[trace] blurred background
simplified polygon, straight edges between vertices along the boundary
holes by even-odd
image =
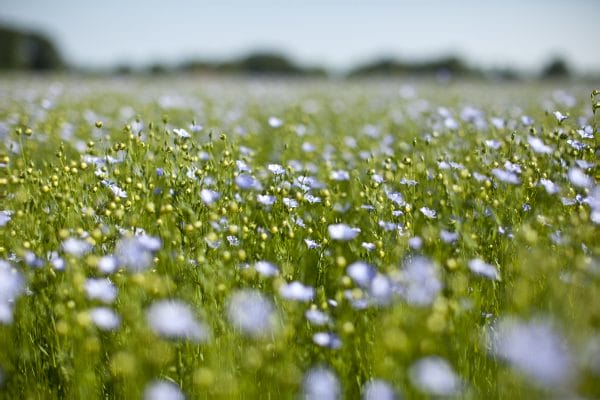
[[[214,2],[183,0],[114,0],[92,1],[62,0],[0,0],[0,69],[42,71],[57,70],[99,74],[157,74],[180,73],[296,75],[349,77],[404,75],[509,79],[535,78],[600,77],[600,53],[598,45],[598,23],[600,19],[600,0],[459,1],[431,0],[385,1],[311,0],[295,1],[256,0],[252,1],[234,0]]]

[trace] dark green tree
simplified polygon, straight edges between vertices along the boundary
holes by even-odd
[[[542,70],[541,78],[548,79],[563,78],[570,76],[570,70],[567,63],[564,59],[557,57],[550,61]]]
[[[55,70],[63,68],[65,65],[56,47],[52,41],[43,34],[23,31],[6,26],[0,26],[0,69],[7,70],[30,70],[34,71]]]

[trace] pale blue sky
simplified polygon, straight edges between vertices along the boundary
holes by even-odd
[[[226,58],[259,49],[281,50],[301,63],[323,65],[330,68],[341,70],[376,56],[388,55],[406,59],[424,59],[440,55],[457,54],[471,63],[485,67],[512,67],[534,71],[555,54],[563,55],[580,71],[600,71],[600,0],[416,0],[396,1],[290,0],[286,1],[264,0],[247,1],[235,0],[213,2],[182,0],[0,0],[0,22],[35,28],[50,34],[56,41],[67,60],[79,66],[103,67],[121,63],[141,65],[156,61],[171,64],[194,58]]]

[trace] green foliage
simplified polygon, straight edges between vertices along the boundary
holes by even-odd
[[[0,212],[0,260],[10,264],[10,276],[0,267],[0,289],[18,288],[8,277],[20,274],[26,286],[8,301],[0,292],[0,305],[11,312],[12,322],[0,317],[0,398],[140,398],[154,379],[173,383],[189,398],[295,398],[306,389],[305,374],[319,365],[335,373],[343,398],[357,398],[371,379],[382,379],[403,398],[435,398],[437,392],[414,376],[419,361],[446,361],[451,373],[441,391],[454,398],[498,398],[599,397],[598,332],[600,317],[600,246],[596,196],[600,175],[597,122],[593,118],[589,88],[573,87],[566,92],[550,86],[445,85],[443,90],[427,82],[412,86],[392,79],[383,83],[307,81],[155,79],[1,81],[0,116]],[[252,336],[232,316],[232,297],[242,289],[259,293],[272,307],[268,328]],[[172,337],[160,330],[178,325],[176,315],[154,322],[147,310],[165,300],[176,300],[190,307],[193,321]],[[107,270],[105,256],[118,256],[129,238],[159,238],[160,248],[139,251],[138,257]],[[514,345],[523,351],[521,359],[494,348],[494,333],[505,334],[504,323],[517,321]],[[382,287],[361,284],[347,268],[359,260],[372,266]],[[90,296],[88,280],[107,277],[118,291],[114,300]],[[306,302],[288,298],[281,289],[294,280],[315,290]],[[104,306],[120,317],[119,325],[104,330],[92,312]],[[354,240],[338,241],[330,226],[343,223],[360,230]],[[316,333],[333,333],[341,345],[319,346]],[[321,326],[307,320],[306,311],[321,311],[330,318]],[[271,277],[255,266],[260,260],[275,264],[279,273]],[[246,189],[241,177],[254,178],[261,185]],[[147,257],[148,266],[134,271],[129,265]],[[67,245],[69,239],[85,250],[79,254]],[[411,268],[426,275],[422,281],[409,274]],[[527,348],[542,349],[533,359]],[[202,328],[211,334],[199,340]],[[261,195],[275,198],[272,206]],[[258,314],[247,323],[261,322]]]

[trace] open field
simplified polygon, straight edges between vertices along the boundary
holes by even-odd
[[[600,115],[594,115],[592,91],[600,85],[562,82],[508,84],[383,80],[379,81],[259,80],[193,78],[97,79],[17,76],[0,80],[0,398],[151,398],[369,398],[599,398],[600,390]]]

